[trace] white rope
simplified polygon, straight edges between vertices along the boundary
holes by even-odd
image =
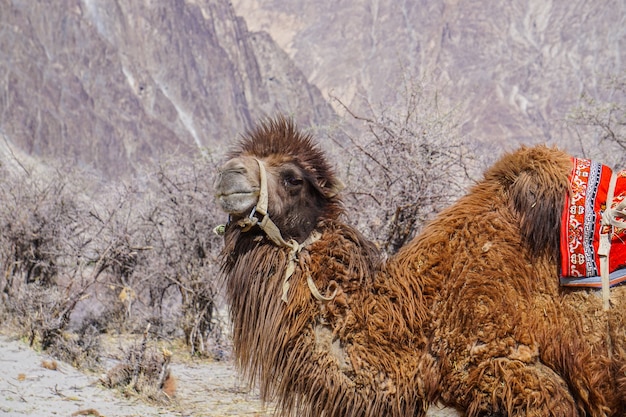
[[[239,225],[244,232],[250,230],[250,228],[256,224],[263,230],[267,237],[279,247],[284,247],[289,249],[288,260],[283,280],[281,300],[287,303],[290,284],[289,280],[295,271],[299,253],[307,246],[313,243],[321,238],[321,233],[314,230],[303,243],[299,244],[296,240],[292,239],[285,241],[279,229],[276,225],[270,218],[267,212],[268,206],[268,198],[267,175],[265,167],[261,160],[256,159],[259,169],[260,187],[258,201],[250,216],[244,219],[240,220]],[[307,279],[308,286],[312,294],[317,300],[324,301],[330,301],[335,298],[337,291],[337,285],[333,281],[330,286],[335,288],[333,292],[330,296],[323,296],[318,289],[313,281],[309,273]],[[262,216],[261,220],[257,220],[254,216],[255,212]]]
[[[616,174],[612,172],[607,195],[606,208],[602,216],[599,246],[598,253],[600,264],[600,269],[602,290],[603,308],[607,312],[610,308],[610,283],[609,258],[611,246],[611,241],[612,231],[615,224],[626,223],[617,219],[617,214],[621,214],[619,208],[624,202],[620,203],[616,208],[612,209],[611,206],[613,201],[617,178]]]
[[[332,294],[328,296],[323,296],[317,287],[310,274],[307,274],[307,282],[309,289],[313,295],[317,300],[325,302],[332,301],[336,296],[338,291],[338,287],[335,281],[331,281],[329,288],[334,288]]]
[[[286,303],[288,302],[288,292],[290,285],[289,280],[295,271],[298,255],[302,249],[315,242],[321,238],[321,233],[317,231],[313,231],[309,236],[302,244],[298,244],[294,239],[290,240],[291,244],[289,247],[291,248],[288,256],[289,258],[289,262],[286,268],[284,279],[283,278],[282,295],[281,300]],[[315,293],[312,290],[312,292],[315,297]],[[312,288],[310,284],[308,288]],[[317,291],[318,295],[319,291]]]
[[[614,227],[622,229],[626,229],[626,199],[625,199],[612,208],[608,207],[609,204],[607,200],[607,207],[603,215],[603,223],[606,222],[606,224]]]
[[[268,201],[267,176],[266,171],[262,160],[256,159],[259,166],[260,187],[259,196],[256,206],[256,211],[263,216],[267,215]]]

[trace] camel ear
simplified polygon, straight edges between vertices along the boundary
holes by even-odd
[[[333,183],[329,187],[325,187],[323,188],[324,192],[324,194],[327,198],[331,198],[336,197],[339,193],[345,189],[345,184],[341,181],[338,179],[334,179]]]
[[[567,193],[567,185],[548,177],[536,171],[522,171],[510,186],[509,195],[514,211],[518,214],[520,223],[520,231],[523,239],[533,253],[537,254],[551,248],[558,248],[561,215]]]

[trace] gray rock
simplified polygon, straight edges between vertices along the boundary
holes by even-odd
[[[202,149],[213,152],[225,143],[230,142],[259,117],[279,111],[296,116],[303,125],[328,122],[333,116],[333,110],[286,55],[267,34],[251,33],[226,0],[208,0],[200,2],[167,1],[141,2],[126,0],[70,0],[56,3],[0,0],[0,107],[0,126],[9,140],[28,154],[43,158],[61,158],[72,164],[93,168],[110,178],[136,171],[139,166],[162,156],[175,153],[190,154]]]

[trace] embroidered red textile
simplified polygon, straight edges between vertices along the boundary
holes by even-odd
[[[602,213],[606,207],[608,190],[612,172],[609,167],[587,159],[573,158],[573,167],[570,177],[570,194],[566,200],[562,216],[561,231],[561,284],[566,286],[601,287],[599,257],[597,253],[601,226]],[[611,248],[609,258],[610,283],[612,287],[626,280],[626,229],[620,229],[613,227],[611,235]],[[626,170],[618,172],[614,196],[611,207],[615,207],[618,203],[626,198]]]

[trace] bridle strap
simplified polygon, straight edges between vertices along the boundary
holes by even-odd
[[[268,206],[268,198],[267,175],[265,167],[262,161],[256,158],[259,167],[260,187],[257,204],[253,209],[249,216],[249,220],[255,218],[255,213],[261,214],[261,219],[255,223],[262,229],[270,240],[278,246],[293,249],[297,243],[295,240],[285,241],[279,229],[269,216],[267,212]]]
[[[320,239],[321,235],[318,231],[313,231],[305,241],[301,245],[294,239],[285,242],[279,229],[269,216],[267,212],[268,206],[268,198],[267,175],[265,167],[261,160],[256,159],[259,167],[260,190],[257,204],[246,220],[245,225],[247,230],[253,225],[256,212],[263,217],[255,222],[259,227],[273,243],[280,247],[289,248],[288,261],[283,281],[281,301],[288,302],[288,292],[290,285],[289,280],[295,271],[299,253],[307,246]],[[315,285],[309,273],[307,279],[307,283],[312,294],[315,298],[321,301],[330,301],[336,296],[337,292],[336,283],[333,293],[329,296],[323,296]]]
[[[259,167],[260,187],[258,201],[256,207],[256,212],[263,216],[267,216],[268,200],[267,173],[264,164],[260,159],[256,159]]]
[[[612,208],[613,201],[617,178],[616,174],[612,172],[607,195],[606,208],[602,216],[601,226],[599,240],[598,256],[599,256],[602,291],[603,309],[607,312],[610,308],[610,281],[609,258],[611,246],[611,242],[613,227],[618,227],[625,223],[617,218],[623,213],[620,211],[624,209],[621,206],[623,202]]]

